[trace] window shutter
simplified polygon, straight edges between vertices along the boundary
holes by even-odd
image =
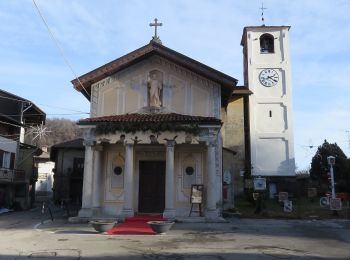
[[[15,159],[15,153],[11,153],[11,154],[10,169],[14,169]]]
[[[4,167],[3,166],[3,152],[4,154],[3,150],[0,150],[0,168]]]

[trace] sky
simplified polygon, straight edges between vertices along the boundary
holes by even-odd
[[[239,80],[238,85],[243,85],[243,57],[240,42],[244,26],[261,26],[261,1],[253,0],[128,0],[35,0],[48,25],[57,39],[74,72],[67,65],[40,17],[32,0],[0,0],[0,88],[30,100],[46,112],[49,118],[57,117],[75,120],[88,117],[89,103],[82,94],[74,90],[70,80],[87,72],[147,44],[155,30],[148,25],[156,16],[163,24],[158,33],[164,45],[233,77]],[[292,70],[292,77],[294,136],[296,162],[298,170],[307,169],[318,147],[326,139],[331,143],[336,142],[350,158],[350,109],[350,18],[350,0],[264,0],[266,25],[290,25],[290,50]]]

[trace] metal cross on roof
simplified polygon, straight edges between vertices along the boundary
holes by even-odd
[[[265,6],[263,4],[262,2],[262,7],[260,8],[262,11],[261,15],[262,17],[262,22],[263,24],[261,25],[265,26],[264,21],[264,10],[268,9],[263,7]]]
[[[161,42],[157,34],[157,28],[158,26],[162,26],[163,25],[162,23],[158,23],[158,19],[156,18],[154,19],[154,23],[151,23],[148,25],[152,27],[153,25],[155,28],[155,34],[152,38],[152,40],[159,42],[157,43],[161,43]]]

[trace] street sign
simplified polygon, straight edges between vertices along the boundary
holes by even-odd
[[[282,202],[288,200],[288,192],[279,192],[278,196],[279,200],[279,202]]]
[[[262,191],[266,190],[266,178],[259,177],[255,177],[257,178],[254,178],[254,190],[258,191]]]
[[[286,200],[284,200],[284,212],[292,212],[293,208],[292,203],[292,201]]]
[[[323,207],[328,207],[329,205],[329,198],[327,197],[321,197],[320,200],[320,206]]]
[[[341,210],[342,208],[342,203],[340,198],[330,198],[329,205],[330,203],[330,209],[333,210]]]

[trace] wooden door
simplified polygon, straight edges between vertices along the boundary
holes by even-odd
[[[81,204],[82,200],[83,179],[84,167],[84,158],[74,158],[73,165],[73,171],[70,177],[70,197],[71,201],[76,203]]]
[[[140,161],[139,168],[139,212],[146,213],[163,213],[165,206],[165,161]]]

